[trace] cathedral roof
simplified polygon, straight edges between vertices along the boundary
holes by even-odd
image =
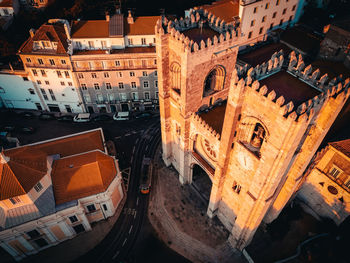
[[[332,146],[344,154],[348,157],[350,157],[350,139],[346,139],[348,140],[344,140],[330,143],[331,147]]]

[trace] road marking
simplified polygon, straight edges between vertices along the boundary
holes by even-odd
[[[135,211],[134,218],[135,220],[137,212],[137,211]]]
[[[117,257],[120,252],[119,249],[112,258],[113,260]]]
[[[129,234],[130,234],[133,227],[133,226],[132,224],[129,230]]]
[[[125,238],[125,240],[123,242],[122,246],[124,246],[127,240],[127,238]]]
[[[138,205],[139,199],[139,197],[137,197],[137,200],[136,205]]]

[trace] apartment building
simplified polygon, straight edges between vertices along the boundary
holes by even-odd
[[[19,9],[19,1],[17,0],[0,0],[0,27],[4,30],[6,30],[11,24],[13,20],[14,15],[15,15],[18,13]]]
[[[70,27],[67,20],[53,19],[45,23],[37,30],[30,29],[30,36],[28,40],[22,44],[18,53],[24,65],[25,70],[29,73],[29,78],[34,84],[36,93],[39,95],[44,110],[48,110],[54,112],[83,112],[84,110],[77,87],[70,60],[73,48],[70,39]]]
[[[149,110],[155,109],[158,105],[158,88],[155,43],[154,27],[159,16],[140,17],[134,18],[129,11],[128,17],[124,18],[123,14],[116,14],[111,17],[107,15],[105,20],[73,21],[71,37],[74,49],[71,58],[73,69],[77,79],[86,109],[90,112],[105,112]]]
[[[107,154],[102,128],[88,131],[6,150],[0,153],[0,246],[13,256],[16,260],[20,260],[28,256],[72,238],[83,232],[91,230],[93,223],[113,216],[124,195],[121,174],[116,160]]]

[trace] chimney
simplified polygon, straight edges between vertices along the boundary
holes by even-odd
[[[110,16],[108,12],[107,13],[106,11],[105,16],[106,21],[110,21]]]
[[[66,23],[64,23],[64,27],[66,35],[67,35],[67,39],[71,39],[70,34],[70,29],[68,24]]]
[[[134,19],[131,13],[131,9],[130,11],[129,9],[128,14],[127,20],[128,24],[134,24]]]
[[[31,28],[29,31],[30,37],[33,38],[35,34],[35,29]]]

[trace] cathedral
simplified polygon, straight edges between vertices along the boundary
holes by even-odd
[[[209,217],[217,216],[230,233],[229,240],[232,246],[241,249],[248,245],[262,221],[269,223],[275,219],[295,192],[304,176],[305,170],[350,94],[349,89],[350,79],[344,80],[337,78],[330,80],[317,69],[313,70],[311,65],[305,65],[303,57],[293,51],[288,54],[283,50],[274,53],[270,59],[254,67],[237,62],[237,56],[242,36],[240,27],[234,23],[226,23],[200,7],[190,11],[188,18],[169,22],[165,17],[155,25],[162,141],[162,156],[166,165],[171,165],[179,172],[179,179],[182,184],[192,184],[205,177],[207,181],[208,204],[207,213]]]

